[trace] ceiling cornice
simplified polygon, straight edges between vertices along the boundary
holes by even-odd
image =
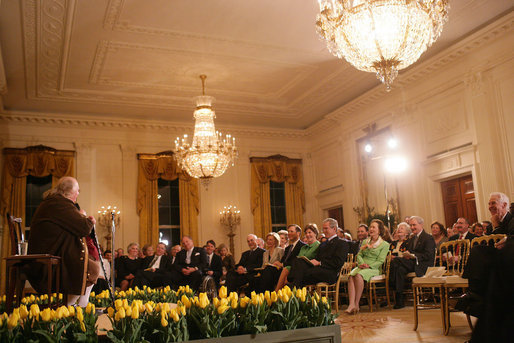
[[[129,120],[121,118],[105,119],[100,119],[95,117],[63,115],[38,113],[38,114],[10,111],[4,111],[0,116],[0,121],[12,123],[22,123],[45,126],[76,128],[99,128],[108,129],[131,130],[166,131],[181,133],[192,130],[193,125],[186,123],[174,123],[158,121],[144,120]],[[304,139],[307,135],[306,130],[284,129],[274,129],[218,125],[217,128],[226,131],[230,131],[231,135],[235,137],[269,137],[293,139]]]
[[[400,75],[396,82],[396,88],[406,87],[414,83],[462,57],[472,51],[482,47],[493,40],[503,35],[512,31],[514,27],[514,11],[507,12],[507,14],[451,46],[440,53],[421,63],[415,65],[410,69]],[[352,114],[384,97],[387,93],[384,86],[380,84],[347,104],[328,114],[321,120],[306,129],[309,135],[315,134],[322,130],[330,128],[341,123],[343,119]],[[488,64],[484,64],[482,68],[488,68]],[[497,58],[504,58],[500,56]]]

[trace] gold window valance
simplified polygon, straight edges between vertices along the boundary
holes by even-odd
[[[0,211],[4,225],[2,241],[1,283],[0,294],[4,293],[5,288],[5,268],[4,257],[9,256],[11,249],[10,243],[9,231],[6,219],[6,213],[22,218],[22,222],[25,223],[26,185],[26,179],[28,175],[39,177],[45,177],[52,174],[52,185],[53,187],[62,176],[74,176],[75,172],[75,152],[66,150],[58,150],[41,145],[24,148],[3,148],[3,155],[2,189],[0,205]]]
[[[158,192],[158,178],[171,181],[179,178],[180,215],[180,222],[181,236],[186,235],[191,236],[196,245],[198,242],[198,220],[199,206],[198,183],[197,179],[192,178],[185,172],[180,169],[177,165],[172,152],[165,152],[157,154],[138,154],[139,165],[138,170],[137,207],[137,212],[139,216],[139,242],[141,245],[148,244],[156,245],[159,241]]]
[[[271,210],[270,201],[269,182],[285,182],[286,217],[288,224],[297,224],[303,227],[303,214],[305,211],[305,201],[302,164],[302,159],[292,159],[279,155],[264,158],[254,157],[250,158],[251,166],[251,207],[254,218],[254,233],[260,237],[264,237],[268,232],[272,231]]]

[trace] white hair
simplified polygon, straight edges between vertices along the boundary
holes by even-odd
[[[329,223],[329,227],[333,229],[336,229],[336,231],[338,227],[338,223],[337,220],[336,220],[332,218],[325,218],[327,219],[323,220],[323,223],[327,222]]]
[[[422,217],[416,216],[412,216],[408,219],[410,220],[414,220],[413,219],[417,221],[418,224],[423,225],[424,223],[424,221]]]
[[[397,225],[397,230],[401,228],[402,226],[406,231],[408,237],[412,232],[412,231],[409,224],[405,222],[402,222]]]
[[[498,197],[500,202],[503,203],[509,204],[509,199],[507,195],[503,193],[499,192],[494,192],[490,194],[491,199],[493,197]]]
[[[247,237],[252,237],[256,240],[259,238],[254,234],[250,234],[246,237],[249,238]]]

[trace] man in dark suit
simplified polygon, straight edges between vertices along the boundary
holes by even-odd
[[[162,286],[164,285],[165,273],[171,266],[171,259],[165,255],[166,249],[166,245],[163,243],[158,243],[156,247],[155,254],[152,256],[148,256],[144,258],[141,264],[143,269],[139,270],[136,275],[133,284],[134,287],[137,286],[141,288],[145,285],[149,286],[153,288]]]
[[[355,257],[357,254],[360,250],[363,241],[368,238],[368,226],[365,224],[360,224],[358,228],[357,229],[357,240],[350,243],[350,253],[352,253]]]
[[[188,236],[184,236],[182,239],[182,243],[183,249],[177,253],[176,260],[172,268],[172,280],[173,286],[189,285],[195,292],[199,287],[202,281],[203,273],[206,268],[208,262],[206,253],[204,249],[200,247],[195,247],[192,238]]]
[[[214,253],[216,246],[215,242],[213,240],[209,240],[206,244],[204,249],[205,249],[207,256],[207,263],[205,271],[205,274],[211,276],[215,281],[217,286],[219,284],[220,278],[222,274],[222,260],[220,256]]]
[[[471,249],[468,262],[464,269],[463,277],[468,279],[469,283],[468,292],[469,296],[466,312],[477,311],[471,315],[477,316],[478,320],[473,331],[471,342],[504,342],[511,341],[514,336],[514,314],[512,310],[514,303],[514,294],[512,290],[514,283],[514,217],[509,211],[509,198],[503,193],[496,192],[491,194],[488,205],[494,229],[493,233],[507,235],[504,239],[492,246],[484,245],[477,245]]]
[[[451,240],[466,239],[470,241],[477,236],[473,234],[473,233],[469,231],[469,223],[467,219],[462,217],[461,217],[457,219],[457,221],[455,227],[457,229],[458,233],[450,237],[449,240]]]
[[[301,227],[295,224],[293,224],[288,226],[287,230],[289,243],[285,249],[284,254],[280,262],[274,262],[279,267],[291,266],[293,261],[297,256],[302,246],[306,244],[300,240],[302,230]]]
[[[328,218],[323,221],[323,232],[328,239],[319,246],[316,257],[308,262],[302,259],[297,258],[293,263],[291,269],[288,279],[294,286],[299,287],[324,282],[331,284],[335,283],[342,266],[346,260],[349,249],[349,243],[338,238],[337,233],[338,224],[336,220],[332,218]]]
[[[423,224],[424,222],[422,218],[417,216],[413,216],[408,220],[413,233],[407,242],[407,251],[403,253],[403,257],[394,258],[391,262],[390,269],[390,283],[394,284],[394,288],[396,295],[396,303],[393,308],[397,309],[405,307],[403,293],[406,275],[411,272],[415,272],[418,277],[423,276],[426,272],[429,266],[434,266],[436,244],[432,236],[424,231]]]
[[[263,256],[264,250],[258,247],[257,246],[257,236],[253,234],[247,235],[247,242],[250,250],[245,251],[242,255],[239,263],[235,266],[235,270],[229,273],[226,280],[227,288],[229,292],[238,290],[238,288],[248,283],[255,273],[254,269],[262,267]]]

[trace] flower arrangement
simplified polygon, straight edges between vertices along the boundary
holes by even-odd
[[[309,294],[305,288],[292,290],[287,286],[277,292],[251,293],[249,297],[240,297],[234,292],[227,294],[226,286],[221,287],[217,296],[211,301],[204,292],[197,295],[187,286],[174,291],[168,288],[154,290],[146,287],[141,290],[136,288],[123,292],[117,292],[114,305],[106,309],[113,328],[105,333],[111,342],[179,342],[191,339],[214,338],[245,334],[254,334],[275,331],[329,325],[334,324],[334,317],[327,299],[316,294]],[[59,301],[59,295],[46,299],[32,296],[22,299],[23,304],[9,315],[5,314],[0,315],[0,341],[17,342],[42,339],[51,342],[65,342],[72,341],[95,342],[99,340],[96,334],[96,305],[111,305],[108,293],[103,292],[97,295],[91,294],[90,302],[85,309],[62,306],[54,310],[47,308],[40,312],[39,305],[44,301]],[[171,302],[178,304],[175,308],[170,307]]]

